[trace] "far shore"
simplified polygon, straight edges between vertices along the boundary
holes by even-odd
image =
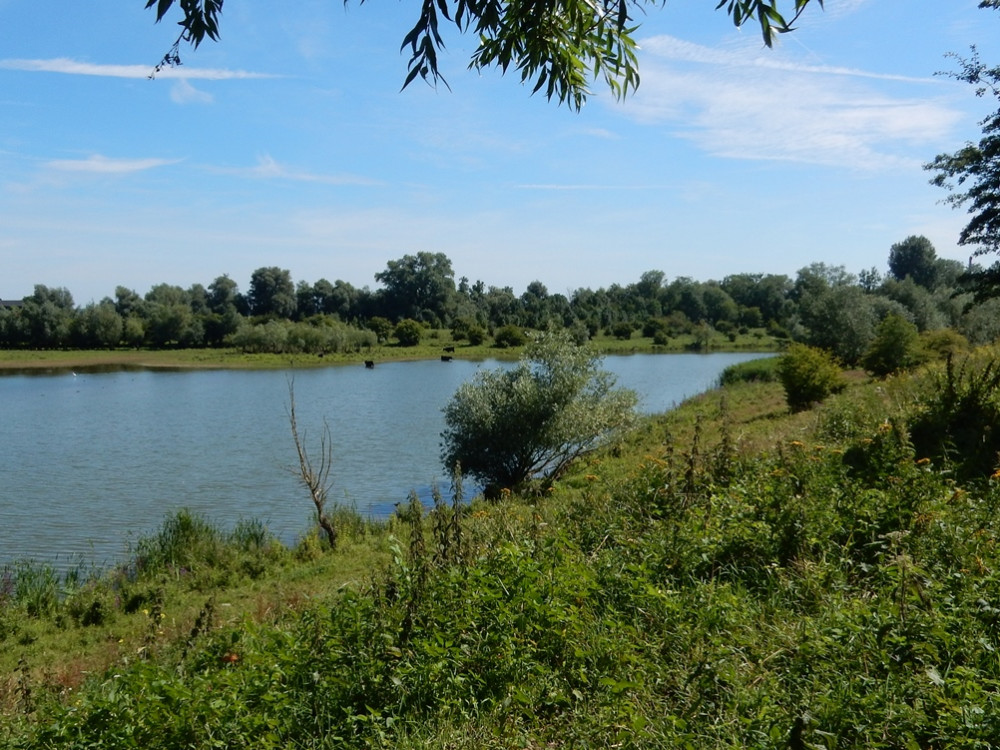
[[[429,339],[414,347],[401,347],[390,343],[357,353],[302,354],[248,354],[235,349],[172,349],[156,350],[134,349],[98,350],[0,350],[0,372],[24,372],[123,369],[263,369],[308,368],[340,365],[361,364],[366,361],[381,362],[435,359],[443,355],[444,346],[455,349],[446,355],[459,359],[517,359],[522,349],[501,349],[490,346],[471,346],[440,339]],[[591,343],[603,354],[639,354],[680,353],[686,351],[683,340],[678,339],[676,346],[654,346],[650,339],[617,340],[610,338],[601,338]],[[740,342],[736,346],[713,342],[712,352],[737,351],[775,352],[776,347],[773,338],[762,341]]]

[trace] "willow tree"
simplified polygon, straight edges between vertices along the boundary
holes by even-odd
[[[634,18],[666,0],[420,0],[415,5],[417,20],[403,37],[400,49],[410,52],[404,88],[418,78],[431,84],[446,83],[438,67],[438,55],[445,45],[444,37],[447,26],[457,33],[472,33],[480,41],[470,57],[469,68],[479,70],[495,67],[505,73],[512,69],[536,91],[578,110],[585,103],[592,81],[601,81],[620,99],[639,85],[635,35],[639,27]],[[205,39],[219,40],[223,0],[147,0],[146,8],[156,7],[156,21],[164,19],[175,5],[180,12],[180,34],[157,68],[180,64],[180,46],[198,47]],[[750,24],[758,26],[765,44],[770,47],[777,35],[788,31],[810,3],[823,7],[824,0],[714,0],[717,9],[723,8],[738,28]]]
[[[617,387],[614,376],[600,367],[601,358],[590,347],[576,345],[565,330],[541,334],[529,344],[520,362],[514,368],[479,371],[473,379],[460,386],[444,410],[446,427],[442,435],[442,460],[448,468],[457,466],[483,484],[489,495],[502,488],[514,488],[533,478],[552,480],[565,470],[572,461],[613,439],[634,423],[637,395],[632,391]]]

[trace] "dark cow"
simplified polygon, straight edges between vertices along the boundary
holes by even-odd
[[[455,351],[455,347],[453,346],[447,346],[443,348],[446,353],[454,353]]]
[[[375,365],[374,361],[370,360],[366,360],[364,363],[365,368],[370,369],[374,369]]]
[[[450,362],[453,360],[453,356],[443,355],[440,358],[442,362]]]

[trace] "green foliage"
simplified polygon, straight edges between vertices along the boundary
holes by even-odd
[[[959,244],[974,247],[976,254],[995,253],[1000,251],[1000,141],[1000,108],[981,122],[983,135],[978,144],[968,143],[961,149],[951,154],[940,154],[924,168],[936,173],[931,182],[952,192],[945,201],[956,208],[968,204],[969,221],[960,233]],[[950,74],[953,78],[974,85],[977,97],[989,92],[1000,100],[1000,66],[989,67],[981,60],[974,46],[968,60],[954,55],[960,65],[960,71]],[[980,284],[980,290],[988,294],[996,287],[1000,272],[995,265],[988,270],[973,275]]]
[[[939,374],[937,385],[923,401],[922,408],[913,420],[910,429],[913,444],[920,455],[943,461],[952,466],[956,475],[965,480],[989,477],[1000,465],[1000,362],[994,352],[966,357],[957,366],[952,356],[947,359],[943,372]]]
[[[634,419],[635,393],[615,388],[613,376],[599,368],[600,359],[591,349],[575,345],[565,332],[541,334],[533,340],[516,368],[480,371],[473,380],[460,386],[444,411],[446,426],[443,435],[442,459],[446,467],[460,465],[463,470],[491,489],[516,487],[534,476],[556,477],[576,458],[591,451],[629,426]]]
[[[226,344],[247,353],[296,354],[357,353],[375,346],[377,342],[377,334],[372,330],[363,330],[340,322],[328,316],[317,316],[307,322],[293,322],[286,320],[271,320],[261,323],[242,322],[237,330],[225,338]]]
[[[628,340],[632,338],[633,328],[627,321],[614,324],[611,328],[611,334],[620,340]]]
[[[778,374],[786,395],[786,400],[792,411],[804,410],[821,401],[831,394],[843,388],[843,381],[840,369],[833,357],[826,351],[794,342],[779,359],[777,366]]]
[[[648,5],[642,0],[623,0],[595,6],[582,0],[548,0],[543,5],[510,3],[496,5],[479,1],[422,3],[416,23],[403,38],[401,49],[409,49],[410,56],[404,88],[418,77],[429,83],[445,82],[436,58],[444,45],[442,20],[461,33],[472,32],[478,41],[469,66],[478,69],[496,67],[505,73],[512,64],[519,71],[522,82],[533,82],[533,92],[544,91],[546,96],[579,110],[587,99],[591,79],[601,78],[616,97],[623,97],[638,86],[634,17]],[[810,0],[788,0],[790,11],[781,12],[781,0],[723,0],[717,7],[724,7],[737,28],[748,22],[758,24],[765,44],[771,46],[776,35],[790,31]],[[186,42],[196,48],[206,37],[217,41],[223,0],[180,1],[182,31],[155,71],[180,64],[179,45]],[[175,0],[148,0],[146,8],[156,5],[156,21],[163,19]]]
[[[920,356],[923,361],[942,360],[946,359],[949,355],[954,356],[969,349],[969,341],[958,332],[952,329],[941,329],[933,331],[925,331],[920,336],[919,342]]]
[[[895,279],[899,281],[911,278],[915,284],[930,290],[936,285],[936,265],[937,259],[935,250],[930,240],[923,236],[911,236],[900,242],[893,244],[891,248],[888,263],[890,272]]]
[[[393,334],[398,341],[400,345],[405,347],[416,346],[420,341],[423,335],[423,329],[419,322],[412,319],[402,319],[395,327]]]
[[[522,328],[513,324],[503,326],[496,330],[494,336],[494,344],[499,348],[510,348],[523,346],[528,342],[528,338]]]
[[[383,343],[387,341],[392,334],[393,328],[391,321],[386,318],[379,316],[374,316],[367,321],[366,326],[368,329],[375,333],[378,343]]]
[[[437,328],[449,319],[455,292],[454,275],[450,259],[443,253],[420,252],[415,255],[405,255],[402,259],[388,261],[386,270],[375,274],[375,279],[385,286],[381,293],[382,305],[389,318],[397,320],[405,318],[415,319]]]
[[[472,346],[480,346],[485,340],[487,335],[485,328],[478,323],[473,317],[460,317],[453,322],[451,331],[452,337],[455,341],[467,339]]]
[[[720,385],[725,386],[743,382],[775,382],[779,381],[778,370],[779,359],[774,357],[757,359],[731,365],[725,368],[720,376]]]
[[[865,369],[877,376],[882,377],[911,367],[919,362],[919,334],[916,326],[900,315],[890,314],[877,326],[875,338],[862,360]]]

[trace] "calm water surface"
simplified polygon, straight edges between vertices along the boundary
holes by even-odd
[[[298,421],[308,446],[317,451],[324,418],[332,430],[334,454],[332,499],[374,516],[385,516],[414,489],[424,498],[436,482],[447,495],[449,480],[438,459],[443,408],[457,387],[482,367],[497,367],[497,362],[432,361],[379,364],[373,371],[356,366],[294,371],[139,371],[90,374],[22,375],[0,376],[0,564],[27,557],[67,566],[82,560],[104,566],[121,557],[138,536],[156,530],[166,515],[186,507],[230,528],[239,518],[259,517],[287,543],[309,527],[311,502],[293,472],[296,457],[288,425],[289,379],[293,377]],[[711,387],[725,366],[763,355],[725,353],[606,357],[604,367],[617,374],[620,384],[637,390],[645,413],[664,412],[681,400]]]

